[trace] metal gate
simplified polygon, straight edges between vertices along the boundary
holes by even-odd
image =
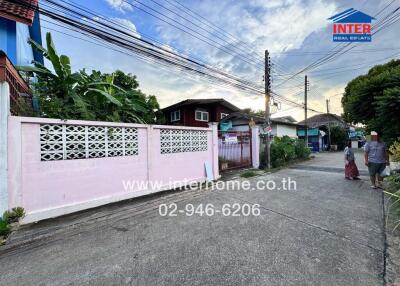
[[[251,135],[251,131],[219,131],[218,136],[219,160],[219,167],[221,171],[231,169],[248,167],[252,165]]]

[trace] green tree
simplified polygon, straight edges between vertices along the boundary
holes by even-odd
[[[242,112],[249,114],[250,116],[254,116],[263,117],[265,116],[265,111],[261,110],[254,110],[250,108],[244,108],[246,109],[242,109]]]
[[[339,150],[343,150],[345,147],[348,140],[349,139],[348,134],[345,128],[338,126],[334,126],[330,128],[331,144],[333,145],[337,145]]]
[[[342,101],[344,112],[344,117],[346,121],[355,124],[360,123],[365,125],[367,132],[373,130],[380,132],[384,140],[390,143],[400,136],[400,60],[393,60],[385,64],[376,66],[369,70],[367,74],[358,77],[349,82],[346,88]]]
[[[46,33],[47,50],[43,47],[31,39],[29,41],[32,46],[43,54],[43,56],[51,62],[54,72],[47,68],[39,62],[33,62],[33,66],[18,67],[19,70],[36,76],[33,86],[35,94],[37,94],[39,98],[41,109],[41,116],[66,119],[100,120],[104,121],[150,123],[162,122],[162,114],[155,96],[147,96],[137,89],[139,85],[135,76],[118,71],[112,74],[103,74],[99,71],[93,71],[89,74],[84,70],[72,73],[71,68],[70,59],[64,55],[58,56],[50,33]]]

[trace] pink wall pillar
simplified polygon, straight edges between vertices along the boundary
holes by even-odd
[[[252,164],[253,168],[258,168],[260,161],[259,163],[260,152],[259,147],[260,149],[259,127],[257,126],[251,128],[252,144],[251,143],[252,153]]]
[[[8,201],[9,193],[7,181],[8,159],[8,143],[7,139],[8,131],[8,118],[10,114],[10,98],[9,87],[8,83],[4,81],[5,82],[0,82],[0,219],[3,214],[9,207]]]
[[[211,143],[212,153],[212,164],[214,179],[218,179],[220,177],[219,173],[218,154],[218,123],[216,122],[211,122],[208,124],[210,129],[212,129],[212,139]]]

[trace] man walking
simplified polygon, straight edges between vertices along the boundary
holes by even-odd
[[[372,130],[371,135],[371,141],[365,144],[365,164],[368,168],[369,173],[371,182],[372,183],[371,188],[382,188],[382,184],[383,178],[380,174],[381,174],[387,165],[389,165],[389,158],[386,145],[384,142],[380,141],[378,133]]]

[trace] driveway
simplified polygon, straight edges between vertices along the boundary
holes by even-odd
[[[342,153],[320,154],[309,162],[271,174],[250,178],[250,190],[190,191],[170,192],[95,209],[25,227],[11,237],[10,244],[0,249],[1,285],[331,285],[383,285],[384,262],[383,257],[384,245],[382,203],[381,192],[370,189],[366,177],[359,181],[345,181],[339,170]],[[185,205],[213,204],[216,209],[221,209],[224,204],[260,204],[260,216],[225,216],[221,213],[208,216],[178,214],[174,217],[159,215],[158,208],[161,203],[176,203],[179,209],[184,209]],[[256,188],[258,181],[275,181],[279,186],[283,178],[296,181],[296,188],[289,190],[278,189],[270,190]]]

